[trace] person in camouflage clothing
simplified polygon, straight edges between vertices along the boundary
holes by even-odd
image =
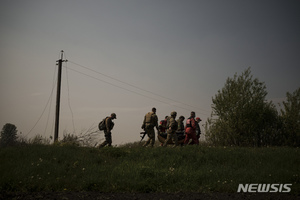
[[[184,116],[180,116],[178,120],[176,120],[178,124],[178,127],[176,132],[178,133],[176,134],[183,134],[185,129],[183,121],[185,120],[185,117]]]
[[[174,147],[178,146],[178,139],[176,133],[177,128],[178,130],[178,124],[176,120],[175,121],[177,114],[178,113],[174,111],[170,113],[172,114],[171,115],[168,120],[167,129],[167,139],[165,141],[163,146],[166,146],[171,139],[175,140],[174,141]]]
[[[156,108],[152,108],[152,112],[149,112],[145,115],[143,123],[141,128],[144,129],[147,134],[148,138],[148,139],[143,146],[148,146],[150,144],[152,148],[153,147],[155,142],[155,133],[154,128],[155,126],[159,135],[158,120],[158,118],[156,114]]]

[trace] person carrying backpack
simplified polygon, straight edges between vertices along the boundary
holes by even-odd
[[[156,108],[152,108],[152,112],[149,112],[145,115],[143,123],[141,128],[144,129],[147,134],[148,138],[148,139],[143,146],[148,146],[150,144],[152,148],[153,147],[155,142],[155,133],[154,128],[155,126],[159,135],[158,120],[158,118],[156,114]]]
[[[182,134],[183,136],[184,132],[184,128],[185,129],[183,121],[184,121],[185,117],[184,116],[180,116],[178,120],[176,120],[178,124],[178,127],[176,133],[178,134]]]
[[[160,133],[165,133],[166,131],[167,122],[168,116],[165,116],[165,119],[160,121],[159,127]]]
[[[185,129],[186,136],[184,142],[185,146],[186,145],[188,144],[190,139],[192,139],[193,143],[193,144],[197,144],[198,146],[199,142],[196,136],[196,131],[197,127],[196,122],[194,118],[195,118],[195,112],[192,111],[191,114],[191,116],[187,119]]]
[[[112,113],[111,116],[106,117],[103,121],[99,123],[99,129],[104,131],[105,139],[105,141],[98,147],[101,148],[107,145],[110,146],[111,146],[112,142],[111,130],[112,130],[114,126],[114,122],[111,120],[117,119],[115,113]]]
[[[163,146],[166,147],[169,141],[173,139],[174,141],[174,147],[178,146],[178,139],[176,133],[177,128],[178,130],[178,124],[176,120],[175,121],[177,114],[178,113],[174,111],[169,115],[172,115],[168,118],[167,131],[167,138],[164,143]]]

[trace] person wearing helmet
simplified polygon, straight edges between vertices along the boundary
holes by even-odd
[[[105,126],[106,128],[104,129],[105,141],[98,147],[101,148],[107,145],[110,146],[111,146],[112,142],[111,130],[112,130],[114,126],[114,122],[111,120],[117,119],[115,113],[112,113],[111,116],[106,117],[105,120]]]
[[[180,116],[178,120],[176,120],[178,125],[178,129],[177,127],[176,133],[178,140],[181,140],[185,138],[184,133],[185,128],[184,125],[184,121],[185,117],[184,116]]]
[[[156,108],[152,108],[152,112],[149,112],[145,115],[143,123],[141,128],[144,129],[147,134],[148,138],[148,139],[143,146],[148,146],[150,144],[152,148],[153,147],[155,142],[155,133],[154,128],[155,126],[159,135],[158,120],[158,118],[156,114]]]
[[[163,146],[166,146],[171,139],[175,140],[174,141],[174,147],[178,146],[178,139],[176,133],[177,127],[178,129],[178,124],[176,120],[175,121],[177,114],[177,112],[173,111],[172,113],[171,111],[171,116],[169,117],[169,121],[167,125],[167,139],[165,141]]]
[[[196,133],[197,125],[196,127],[196,122],[194,118],[195,118],[195,112],[192,111],[191,114],[191,116],[187,119],[185,129],[186,136],[184,142],[185,146],[186,145],[189,143],[190,139],[192,139],[192,143],[190,144],[199,144],[199,141],[197,140]]]
[[[184,116],[180,116],[178,120],[176,120],[178,124],[177,133],[183,133],[184,131],[184,123],[183,122],[185,118]]]

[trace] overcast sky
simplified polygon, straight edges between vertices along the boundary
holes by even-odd
[[[226,79],[242,72],[250,67],[254,77],[266,83],[268,94],[267,99],[279,104],[285,99],[286,93],[295,91],[300,85],[300,12],[300,4],[298,0],[166,0],[25,0],[2,0],[0,10],[0,58],[1,104],[0,125],[7,123],[15,124],[20,132],[29,138],[39,134],[48,138],[53,135],[55,106],[57,69],[56,62],[60,57],[60,51],[65,50],[64,58],[70,61],[63,64],[61,106],[60,139],[64,131],[78,135],[91,127],[95,127],[101,119],[113,112],[117,114],[113,136],[113,144],[122,144],[139,140],[139,135],[144,115],[155,106],[160,120],[173,111],[187,118],[192,110],[205,122],[211,113],[212,97],[224,86]]]

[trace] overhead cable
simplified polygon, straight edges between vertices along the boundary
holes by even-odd
[[[163,101],[160,100],[143,94],[137,92],[120,86],[111,83],[98,78],[92,76],[79,71],[71,68],[68,69],[74,71],[78,73],[94,79],[105,83],[113,86],[130,92],[147,98],[157,101],[162,103],[167,104],[171,106],[176,106],[174,107],[180,108],[186,110],[190,111],[189,110],[183,107],[176,105],[174,105],[170,103]]]
[[[126,82],[115,78],[111,76],[104,74],[95,70],[91,69],[87,67],[77,63],[73,61],[68,60],[68,62],[69,62],[73,64],[83,68],[101,75],[111,79],[127,85],[132,87],[143,91],[154,95],[160,97],[174,102],[177,103],[194,108],[198,110],[200,110],[209,113],[209,111],[202,109],[198,107],[187,104],[170,98],[157,94],[148,90],[146,90],[137,86]],[[149,96],[143,95],[144,96],[148,98],[150,98]],[[140,95],[140,93],[134,92],[135,93]],[[160,102],[167,103],[165,102],[159,100]],[[157,99],[152,98],[152,99],[157,100]],[[109,83],[109,84],[111,83],[107,82],[105,83]],[[166,103],[170,105],[172,104]],[[183,109],[188,110],[184,108],[183,108]],[[124,89],[123,87],[122,89]],[[127,88],[126,90],[128,90]],[[133,92],[132,90],[131,92]],[[177,105],[176,107],[178,107]],[[179,107],[181,108],[183,107]]]

